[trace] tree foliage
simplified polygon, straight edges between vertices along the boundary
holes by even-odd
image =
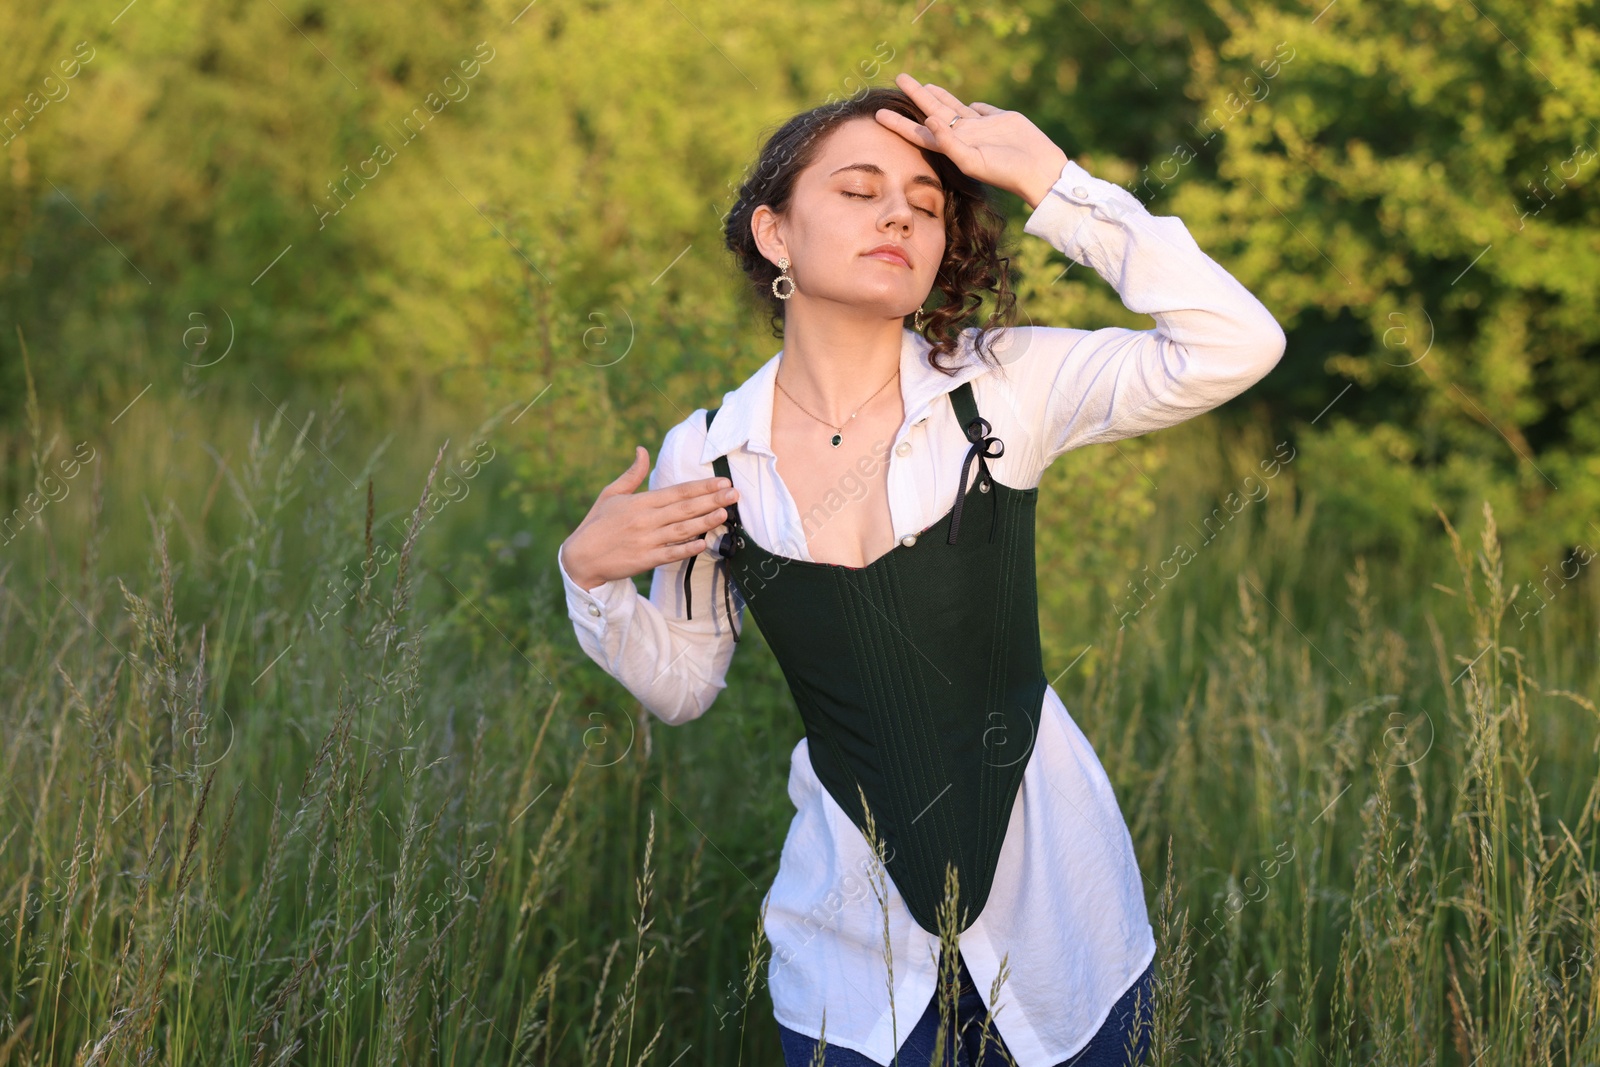
[[[149,383],[205,383],[245,402],[339,382],[373,419],[417,391],[475,402],[543,396],[540,420],[552,434],[577,433],[598,460],[552,455],[546,475],[585,485],[740,380],[777,347],[742,300],[717,229],[761,137],[796,110],[908,70],[964,96],[1025,111],[1093,173],[1127,185],[1159,213],[1180,215],[1203,247],[1264,300],[1290,331],[1287,359],[1242,402],[1305,445],[1304,484],[1350,544],[1405,549],[1436,501],[1459,515],[1495,499],[1505,535],[1556,551],[1585,537],[1600,500],[1600,383],[1594,115],[1600,102],[1595,5],[1566,0],[1232,5],[1225,0],[905,5],[863,0],[746,11],[735,6],[398,2],[380,7],[141,0],[115,14],[60,3],[0,13],[5,204],[0,221],[0,307],[39,354],[40,392],[103,424]],[[1026,284],[1032,320],[1084,326],[1137,322],[1089,270]],[[0,419],[15,427],[24,394],[16,328],[0,335]],[[220,336],[224,316],[235,343],[226,361],[208,367],[189,339]]]

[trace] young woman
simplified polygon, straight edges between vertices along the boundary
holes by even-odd
[[[941,963],[958,970],[960,1053],[975,1064],[984,1028],[987,1061],[1035,1067],[1137,1062],[1146,1050],[1154,940],[1131,839],[1098,757],[1046,680],[1040,654],[1033,546],[1034,503],[1043,469],[1067,450],[1166,428],[1225,402],[1263,377],[1282,356],[1285,334],[1265,307],[1197,246],[1178,218],[1151,216],[1127,190],[1089,175],[1025,117],[900,75],[897,84],[795,116],[769,140],[726,223],[726,241],[781,333],[783,348],[710,412],[701,408],[667,432],[646,493],[635,493],[650,465],[643,447],[557,552],[571,617],[584,650],[665,723],[680,724],[704,714],[723,686],[746,606],[781,664],[806,730],[791,756],[788,793],[796,808],[763,916],[773,954],[767,978],[788,1064],[807,1064],[825,1026],[827,1064],[927,1063],[939,1017],[935,989]],[[1032,212],[1024,228],[1114,285],[1127,308],[1156,318],[1154,330],[1018,327],[986,184],[1021,196]],[[956,879],[958,961],[944,961],[938,934],[947,873]],[[997,308],[983,327],[965,325],[988,291]],[[653,567],[648,600],[630,581]]]

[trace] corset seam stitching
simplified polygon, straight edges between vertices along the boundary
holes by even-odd
[[[904,694],[902,698],[906,703],[904,711],[908,718],[920,714],[926,716],[935,704],[929,694],[924,674],[920,671],[907,671],[906,676],[911,678],[916,692]],[[939,842],[947,856],[960,856],[956,847],[957,843],[940,804],[941,796],[927,801],[939,810],[930,811],[927,817],[933,820],[928,835]],[[930,744],[925,731],[927,722],[924,717],[924,727],[918,731],[918,739],[930,766],[934,766],[938,776],[953,783],[954,779],[945,763],[942,750],[935,744]],[[886,598],[893,592],[895,600],[899,603],[899,567],[886,568],[884,580]],[[921,656],[925,656],[907,636],[903,641],[912,647],[903,653],[906,663],[914,663],[911,653]]]

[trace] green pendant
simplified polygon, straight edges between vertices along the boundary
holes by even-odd
[[[842,441],[842,435],[836,432],[830,439],[833,447],[838,447]]]

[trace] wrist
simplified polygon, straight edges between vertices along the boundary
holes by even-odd
[[[580,559],[576,563],[568,545],[565,541],[558,550],[558,564],[572,582],[585,592],[591,592],[605,583],[605,579],[596,577],[585,567]]]
[[[1062,171],[1069,159],[1066,153],[1057,146],[1054,151],[1040,167],[1030,183],[1018,192],[1031,211],[1036,210],[1059,179]]]
[[[605,584],[606,579],[596,578],[583,573],[570,574],[575,584],[585,592],[593,593]]]

